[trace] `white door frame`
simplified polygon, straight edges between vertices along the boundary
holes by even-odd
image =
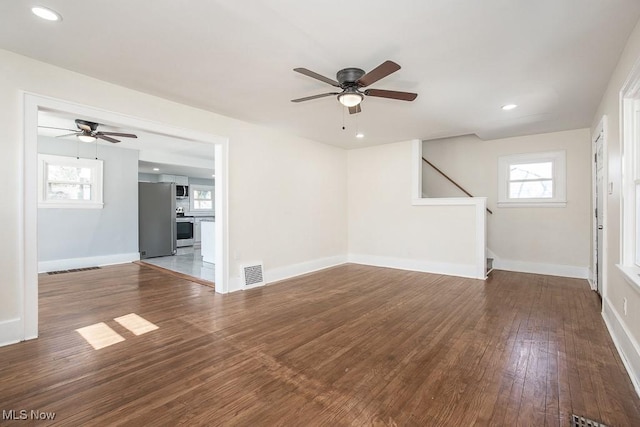
[[[600,285],[603,300],[606,294],[607,270],[607,219],[608,171],[607,138],[607,116],[604,115],[596,127],[592,137],[592,221],[592,257],[591,278],[590,283],[592,290],[597,290],[597,268],[599,267],[602,272],[602,282]],[[603,235],[601,244],[602,258],[602,265],[597,266],[597,244],[598,222],[595,214],[597,206],[597,176],[596,163],[594,160],[597,153],[596,142],[602,133],[602,172],[603,186],[604,190],[600,197],[603,197],[602,204],[602,212],[597,213],[601,216],[603,227]]]
[[[37,206],[37,130],[39,109],[55,110],[69,113],[98,121],[103,120],[126,127],[140,129],[214,145],[216,182],[215,189],[216,210],[215,245],[222,250],[216,250],[215,288],[218,293],[227,293],[229,289],[228,224],[228,138],[183,128],[178,128],[162,123],[112,112],[93,107],[31,93],[23,92],[24,120],[24,149],[22,161],[23,181],[22,191],[23,200],[20,224],[21,237],[19,245],[22,280],[19,297],[19,304],[21,311],[21,322],[24,333],[22,339],[32,339],[38,336]]]

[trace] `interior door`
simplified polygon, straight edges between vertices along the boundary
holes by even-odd
[[[597,230],[596,231],[596,290],[601,297],[603,294],[602,286],[603,280],[603,230],[604,226],[603,215],[603,207],[606,196],[605,191],[605,180],[603,174],[603,133],[601,132],[595,143],[596,157],[595,155],[596,183],[595,195],[596,201],[596,209],[595,213]]]

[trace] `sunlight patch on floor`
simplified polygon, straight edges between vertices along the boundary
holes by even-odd
[[[158,329],[159,327],[138,315],[134,313],[132,313],[113,319],[122,326],[127,329],[131,332],[136,335],[141,335],[148,332]]]
[[[125,340],[124,338],[103,322],[100,322],[92,325],[77,329],[75,330],[96,350],[101,349]]]

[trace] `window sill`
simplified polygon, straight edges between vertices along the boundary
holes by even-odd
[[[103,209],[104,205],[103,203],[91,202],[93,203],[45,203],[41,202],[37,205],[39,209],[45,208],[45,209],[49,208],[64,209]]]
[[[529,208],[533,207],[554,208],[565,208],[567,204],[566,202],[506,202],[498,202],[497,205],[500,208]]]
[[[615,264],[622,273],[624,278],[636,291],[640,293],[640,268],[633,266],[628,266],[619,264]]]

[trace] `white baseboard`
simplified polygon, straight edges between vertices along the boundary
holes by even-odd
[[[634,386],[637,395],[640,396],[640,346],[628,329],[618,312],[609,301],[608,299],[604,298],[602,315],[610,335],[620,356]]]
[[[238,291],[243,290],[242,281],[243,280],[239,277],[229,277],[228,291],[226,293],[230,293]],[[216,292],[218,292],[218,291],[216,286]],[[225,292],[219,292],[220,293],[224,293]]]
[[[588,271],[588,276],[587,280],[589,284],[591,290],[596,291],[597,291],[597,287],[596,278],[592,269],[589,266]]]
[[[20,318],[14,318],[16,319],[11,319],[0,321],[0,346],[4,346],[16,343],[24,340],[24,336],[23,325]]]
[[[508,260],[500,258],[494,257],[494,261],[493,265],[494,269],[518,272],[539,274],[584,279],[589,279],[590,275],[590,271],[589,267],[582,267],[556,264],[536,263],[521,261]]]
[[[277,268],[269,269],[265,266],[264,277],[266,285],[279,281],[314,272],[320,270],[343,264],[347,262],[347,256],[338,256],[323,258]],[[244,288],[240,277],[231,277],[229,281],[229,292],[233,292],[245,289]]]
[[[41,273],[64,270],[89,267],[128,263],[139,260],[139,253],[126,253],[89,257],[66,259],[46,261],[42,261],[38,262],[38,272]]]
[[[355,254],[348,254],[348,262],[358,264],[422,272],[463,277],[479,279],[483,279],[486,277],[477,277],[477,266],[473,265],[444,263],[382,256]]]
[[[297,276],[340,265],[347,262],[347,257],[344,255],[323,258],[274,269],[265,269],[265,281],[267,284],[291,278]]]

